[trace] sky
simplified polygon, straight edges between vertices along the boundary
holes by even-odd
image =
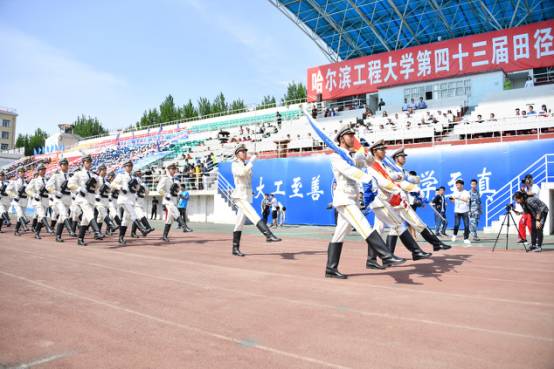
[[[306,82],[306,72],[309,67],[329,63],[321,51],[303,32],[269,2],[264,0],[225,1],[221,0],[94,0],[0,0],[0,41],[2,56],[0,60],[0,106],[17,110],[17,133],[33,133],[37,127],[54,134],[59,123],[73,122],[80,114],[96,117],[110,130],[127,127],[139,120],[145,109],[157,107],[168,94],[181,106],[190,98],[195,102],[200,95],[212,99],[222,90],[228,101],[240,97],[248,104],[257,104],[266,95],[283,96],[289,81]]]

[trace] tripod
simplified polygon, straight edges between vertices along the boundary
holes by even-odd
[[[506,226],[506,232],[505,249],[508,250],[509,231],[510,227],[510,220],[511,220],[516,228],[517,231],[519,236],[523,241],[524,238],[521,234],[519,230],[518,226],[512,214],[511,213],[511,207],[507,207],[506,212],[499,231],[496,237],[492,250],[492,252],[494,252],[497,244],[498,242],[503,228],[505,224]],[[526,252],[530,251],[527,248],[525,243],[522,244]]]

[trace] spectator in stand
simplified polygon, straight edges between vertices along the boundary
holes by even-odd
[[[525,110],[524,109],[521,113],[521,117],[524,118],[528,117],[527,116],[527,114]]]
[[[317,106],[314,104],[312,108],[312,118],[315,119],[317,118],[318,112]]]
[[[476,122],[478,123],[482,123],[485,121],[482,119],[482,115],[481,114],[477,115],[477,117]]]
[[[409,105],[408,103],[408,108],[414,110],[416,109],[416,104],[414,98],[411,98]]]
[[[417,104],[416,108],[419,109],[425,109],[427,108],[427,104],[426,103],[423,99],[423,97],[420,97],[420,99],[418,103]]]
[[[534,108],[533,105],[529,105],[528,110],[526,115],[529,116],[535,115],[537,114],[535,110],[534,112]]]
[[[490,116],[489,121],[497,121],[497,118],[496,120],[495,115],[494,113],[490,113]]]
[[[407,98],[404,98],[404,102],[402,106],[402,111],[403,111],[407,112],[409,108]]]
[[[541,111],[539,113],[540,116],[549,116],[548,109],[547,111],[547,107],[544,103],[541,107]]]
[[[281,129],[282,120],[282,116],[281,115],[277,110],[276,115],[276,120],[278,128]]]
[[[532,77],[530,76],[528,76],[524,86],[524,88],[529,88],[534,87],[534,82]]]
[[[517,118],[521,117],[520,108],[516,108],[515,111],[515,115]]]

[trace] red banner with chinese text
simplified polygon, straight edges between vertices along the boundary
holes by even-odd
[[[553,33],[554,19],[524,26],[443,41],[349,60],[308,69],[307,87],[309,101],[315,101],[320,92],[324,100],[373,92],[381,88],[496,70],[507,72],[536,68],[554,66],[554,38]]]

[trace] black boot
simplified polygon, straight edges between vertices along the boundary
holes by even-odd
[[[35,217],[32,221],[32,223],[31,227],[33,232],[36,232],[36,228],[38,221],[37,217],[36,219]]]
[[[146,217],[142,217],[140,221],[144,226],[146,230],[146,234],[145,236],[150,233],[154,231],[154,228],[152,228]]]
[[[64,223],[62,223],[58,222],[55,229],[56,231],[56,236],[55,241],[58,242],[63,243],[64,241],[61,236],[64,228]]]
[[[57,221],[55,219],[51,219],[50,226],[50,230],[52,231],[48,233],[52,233],[56,226]]]
[[[403,264],[406,260],[406,259],[398,257],[391,253],[385,243],[377,232],[373,231],[366,240],[367,244],[373,248],[376,253],[382,260],[383,266],[387,267],[389,266]]]
[[[144,226],[140,220],[136,219],[135,220],[133,223],[133,226],[136,226],[140,231],[143,235],[144,236],[149,235],[147,234],[151,232],[151,230],[149,230]]]
[[[98,229],[101,234],[102,232],[102,228],[103,224],[102,222],[98,222],[97,220],[98,225]]]
[[[115,215],[114,218],[114,220],[118,226],[121,226],[121,220],[119,216],[120,215]]]
[[[111,218],[107,215],[104,219],[105,222],[108,230],[109,230],[110,233],[114,233],[119,227],[112,222]]]
[[[48,222],[47,218],[45,217],[43,218],[42,219],[42,223],[48,234],[52,234],[53,232],[52,228]]]
[[[70,235],[73,237],[77,237],[76,230],[77,232],[78,221],[74,220],[72,220],[71,224],[71,228]]]
[[[28,225],[29,224],[29,220],[24,216],[20,218],[20,234],[22,229],[23,232],[27,232],[28,230],[27,224]]]
[[[400,239],[405,246],[412,254],[412,258],[414,261],[431,257],[432,254],[424,252],[419,246],[417,242],[413,237],[409,231],[410,230],[406,230],[400,235]]]
[[[10,228],[11,224],[10,218],[8,212],[4,212],[2,215],[3,218],[5,222],[5,224],[8,228],[9,226]]]
[[[90,222],[90,225],[94,233],[94,239],[97,240],[101,240],[105,237],[104,236],[100,231],[99,226],[96,220],[96,219],[93,218]]]
[[[136,221],[135,220],[132,224],[130,236],[133,238],[139,238],[137,234],[136,235],[137,228],[138,228],[136,223],[138,222]]]
[[[21,222],[19,219],[16,223],[16,225],[14,230],[14,234],[15,236],[19,236],[21,235],[20,230],[21,226]]]
[[[242,231],[234,231],[233,233],[232,254],[237,256],[241,256],[241,257],[245,256],[240,250],[240,242]]]
[[[266,242],[277,242],[281,241],[281,239],[275,236],[268,227],[266,223],[262,220],[260,220],[256,225],[256,226],[261,233],[266,237]]]
[[[375,269],[379,270],[386,269],[386,267],[379,264],[377,260],[377,256],[373,248],[368,243],[368,255],[366,263],[366,268],[369,269]]]
[[[127,228],[127,226],[120,226],[119,229],[119,236],[118,243],[121,245],[126,245],[125,235]]]
[[[338,266],[342,249],[343,243],[336,243],[330,242],[328,248],[328,258],[326,268],[325,277],[328,278],[346,279],[348,277],[338,271]]]
[[[389,235],[391,234],[387,235],[386,244],[389,250],[392,254],[394,254],[397,241],[398,237],[397,235]]]
[[[166,242],[168,242],[170,241],[168,237],[169,232],[171,227],[171,224],[165,224],[163,232],[162,240]]]
[[[79,229],[78,242],[76,243],[80,246],[86,246],[86,244],[84,238],[87,232],[89,227],[81,225]]]
[[[40,233],[43,225],[43,222],[37,222],[36,226],[34,228],[35,235],[34,236],[35,239],[41,239]]]
[[[451,246],[444,243],[434,234],[427,228],[426,228],[420,233],[424,239],[428,242],[433,245],[433,251],[447,250],[451,248]]]
[[[68,218],[64,220],[64,225],[66,228],[68,233],[71,237],[75,237],[77,236],[74,231],[73,228],[73,223],[71,219]]]

